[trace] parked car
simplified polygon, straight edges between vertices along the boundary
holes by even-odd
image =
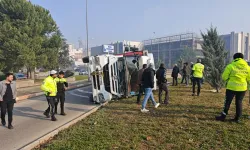
[[[28,79],[27,78],[27,76],[25,74],[21,73],[16,73],[15,76],[16,80]]]
[[[74,72],[69,70],[66,70],[65,72],[65,76],[63,77],[67,78],[73,76],[74,76]]]
[[[88,73],[88,72],[84,70],[80,70],[82,71],[79,71],[79,75],[87,75]]]

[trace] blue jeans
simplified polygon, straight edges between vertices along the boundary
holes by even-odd
[[[156,103],[154,99],[152,91],[154,89],[150,88],[145,88],[144,91],[145,89],[145,94],[144,99],[142,104],[142,108],[143,110],[146,106],[148,100],[150,97],[150,99],[155,107]]]

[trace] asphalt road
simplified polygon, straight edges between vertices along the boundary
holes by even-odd
[[[70,121],[87,112],[97,106],[91,103],[88,98],[91,92],[91,86],[81,88],[68,91],[66,93],[65,113],[68,115],[64,116],[56,115],[57,121],[53,122],[46,118],[43,114],[44,111],[48,106],[47,102],[44,96],[37,97],[22,101],[22,102],[15,104],[14,109],[14,118],[13,123],[14,129],[10,130],[0,125],[0,150],[14,150],[18,149],[48,133]],[[7,115],[6,120],[7,122]],[[59,108],[60,111],[60,107]]]

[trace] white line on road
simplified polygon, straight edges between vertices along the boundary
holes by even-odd
[[[75,93],[72,91],[68,92],[72,95],[85,98],[89,98],[89,96],[80,95]]]
[[[88,91],[80,90],[82,89],[77,89],[77,91],[84,93],[92,94],[92,92]]]

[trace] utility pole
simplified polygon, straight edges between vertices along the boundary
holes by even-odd
[[[89,45],[88,41],[89,43],[88,34],[88,0],[86,0],[86,34],[87,38],[86,36],[87,42],[86,41],[87,53],[88,58],[89,56],[89,47],[88,43]],[[88,65],[88,81],[90,81],[90,75],[89,62]]]

